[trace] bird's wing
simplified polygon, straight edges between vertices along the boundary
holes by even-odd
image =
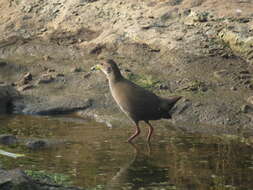
[[[127,112],[135,115],[141,117],[143,117],[144,112],[146,116],[151,115],[155,112],[157,112],[159,106],[160,98],[153,93],[127,80],[125,80],[120,82],[114,86],[115,93],[117,94],[115,98],[115,94],[114,97],[119,105]]]

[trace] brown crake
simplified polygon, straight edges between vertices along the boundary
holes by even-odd
[[[140,134],[139,121],[144,121],[149,127],[149,132],[147,137],[147,141],[149,142],[154,129],[148,120],[170,119],[171,117],[170,113],[169,113],[172,108],[181,97],[181,96],[172,97],[168,98],[162,98],[124,78],[121,73],[117,65],[114,61],[110,59],[110,60],[103,61],[97,66],[106,76],[108,80],[111,93],[114,99],[120,108],[135,124],[136,130],[134,134],[128,139],[128,142],[131,142],[134,138]]]

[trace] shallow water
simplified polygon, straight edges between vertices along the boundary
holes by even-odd
[[[1,163],[4,167],[9,169],[19,167],[24,169],[39,170],[44,170],[54,173],[61,173],[70,175],[74,185],[90,189],[104,189],[163,190],[209,190],[248,190],[253,189],[253,149],[237,140],[229,140],[222,138],[193,134],[178,133],[162,126],[158,126],[154,123],[156,129],[154,138],[151,145],[145,144],[145,134],[148,132],[142,123],[143,135],[137,139],[134,145],[125,142],[128,136],[133,132],[131,127],[125,128],[108,128],[103,125],[78,118],[66,116],[56,117],[18,116],[13,115],[11,116],[0,116],[0,133],[11,133],[23,138],[43,138],[60,140],[64,140],[68,143],[47,149],[37,151],[33,151],[20,147],[0,147],[6,150],[17,153],[25,153],[25,158],[14,159],[0,156]]]

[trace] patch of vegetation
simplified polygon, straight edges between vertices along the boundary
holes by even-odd
[[[220,176],[212,175],[211,177],[213,181],[213,185],[214,184],[212,188],[211,186],[211,190],[236,190],[237,188],[235,186],[231,185],[226,185],[225,177],[224,176]]]
[[[162,84],[161,83],[160,81],[155,79],[151,76],[142,76],[137,74],[129,73],[127,76],[127,78],[140,86],[147,89],[152,89],[150,90],[154,89],[160,85],[158,84]]]
[[[46,171],[42,170],[38,171],[29,170],[25,170],[26,175],[27,175],[33,179],[41,182],[60,185],[66,186],[70,186],[72,183],[70,176],[58,173],[50,173]]]
[[[87,190],[104,190],[105,188],[105,186],[103,185],[96,185],[96,186],[90,189]]]

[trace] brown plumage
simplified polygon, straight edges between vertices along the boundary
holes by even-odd
[[[98,65],[99,69],[101,69],[107,77],[109,84],[111,93],[113,97],[122,111],[135,123],[136,129],[135,133],[128,139],[128,142],[131,142],[135,137],[139,135],[140,131],[139,125],[139,121],[143,121],[147,123],[149,127],[149,132],[147,137],[147,141],[150,141],[151,136],[153,131],[153,127],[149,122],[149,120],[170,119],[171,117],[169,112],[176,103],[182,96],[173,97],[169,98],[162,98],[124,78],[121,73],[116,63],[112,60],[106,60]]]

